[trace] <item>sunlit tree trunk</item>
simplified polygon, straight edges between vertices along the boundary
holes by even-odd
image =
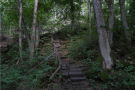
[[[90,0],[88,0],[88,19],[89,25],[88,26],[90,33],[90,40],[91,38],[91,9]]]
[[[111,50],[110,47],[108,40],[107,33],[105,26],[105,23],[103,15],[102,6],[101,0],[93,0],[93,6],[95,17],[96,25],[99,39],[99,43],[101,54],[103,58],[103,68],[106,69],[112,69],[113,61],[110,55]]]
[[[121,18],[123,22],[124,31],[127,39],[130,40],[131,40],[129,31],[126,30],[129,29],[129,28],[126,17],[125,4],[125,0],[119,0],[120,8],[121,14]]]
[[[21,62],[23,60],[22,51],[22,25],[21,27],[22,23],[22,0],[20,0],[20,6],[19,19],[19,45],[20,57]]]
[[[114,24],[114,0],[105,0],[108,6],[109,14],[109,29],[111,30],[108,30],[108,38],[110,45],[113,43],[113,33],[112,29]]]
[[[74,30],[74,9],[73,0],[70,0],[71,8],[71,17],[72,21],[71,22],[71,29]]]
[[[36,16],[38,5],[38,0],[35,0],[34,8],[33,21],[32,29],[33,29],[31,36],[31,46],[30,57],[33,58],[33,54],[35,46],[35,36],[36,26],[36,22],[37,14]]]

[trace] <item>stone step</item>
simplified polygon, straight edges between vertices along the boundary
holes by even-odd
[[[63,72],[62,70],[62,77],[68,77],[68,72]]]
[[[62,64],[62,67],[66,67],[67,65],[66,64]]]
[[[62,56],[60,56],[60,59],[66,59],[68,57]]]
[[[72,82],[72,85],[84,85],[85,83],[81,81],[77,81],[79,82]]]
[[[60,48],[61,45],[58,43],[53,43],[53,46],[56,48]]]
[[[63,51],[64,50],[58,49],[57,48],[58,53]]]
[[[69,78],[68,77],[67,82],[71,82],[71,78]]]
[[[68,68],[72,69],[76,69],[80,67],[76,65],[75,65],[73,65]]]
[[[73,72],[69,71],[69,76],[72,77],[81,77],[85,75],[80,71],[81,72]]]
[[[69,62],[71,60],[69,59],[61,59],[62,62]]]
[[[67,70],[68,68],[63,66],[62,69],[63,70]]]
[[[62,64],[64,64],[68,65],[70,63],[68,62],[62,62]]]
[[[79,68],[77,69],[70,69],[71,72],[74,72],[81,71],[83,70]]]
[[[59,40],[54,40],[53,43],[60,43]]]
[[[71,81],[82,81],[86,79],[85,77],[71,77]]]
[[[70,61],[69,64],[75,64],[75,61]]]

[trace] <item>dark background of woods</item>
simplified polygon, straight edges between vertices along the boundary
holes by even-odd
[[[1,46],[0,44],[1,52],[1,88],[2,90],[17,89],[33,89],[49,88],[54,89],[59,85],[54,85],[48,81],[48,77],[55,71],[58,62],[51,62],[47,61],[41,65],[32,72],[27,75],[26,74],[32,69],[54,52],[53,47],[51,41],[51,37],[54,33],[58,35],[61,41],[65,40],[64,45],[68,51],[68,55],[72,58],[77,61],[81,60],[83,64],[87,66],[88,70],[84,72],[86,76],[89,80],[91,86],[95,89],[108,89],[112,88],[120,90],[121,89],[128,89],[135,90],[135,26],[135,1],[133,0],[38,0],[0,0],[0,11],[1,9],[0,18],[0,36]],[[55,55],[49,59],[55,60]],[[55,76],[55,80],[59,77]]]

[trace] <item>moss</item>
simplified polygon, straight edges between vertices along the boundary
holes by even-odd
[[[99,72],[99,78],[103,81],[107,81],[109,77],[109,74],[105,72]]]
[[[96,60],[97,64],[98,62],[101,69],[103,66],[103,58],[101,54],[101,53],[100,51]]]
[[[88,71],[87,72],[86,70],[85,75],[89,78],[94,75],[98,75],[99,72],[94,70],[90,70]]]
[[[134,62],[132,65],[130,62],[126,61],[119,61],[119,63],[121,63],[124,67],[131,66],[131,65],[135,66]]]

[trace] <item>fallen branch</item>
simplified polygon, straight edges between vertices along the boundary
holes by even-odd
[[[16,64],[16,66],[19,62],[19,59]]]
[[[57,69],[49,79],[51,80],[54,76],[59,70],[61,67],[61,65],[59,65],[59,67]]]
[[[38,65],[26,74],[25,75],[29,74],[31,72],[37,68],[39,64],[40,66],[44,61],[52,56],[55,52],[50,55],[45,59],[41,62],[40,61],[40,65],[39,63]]]

